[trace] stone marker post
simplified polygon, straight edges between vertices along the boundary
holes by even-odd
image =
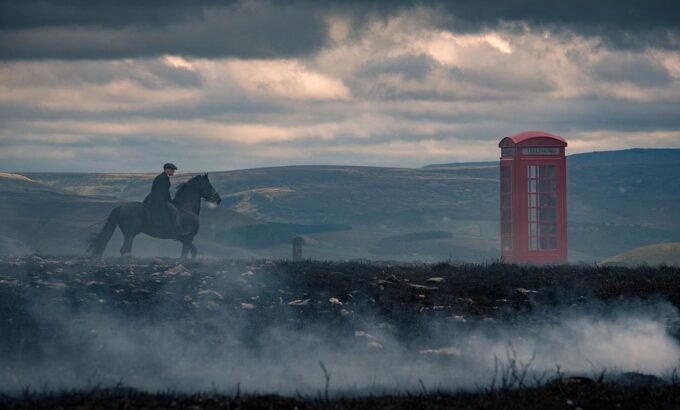
[[[298,236],[293,238],[293,250],[292,257],[293,261],[301,261],[302,259],[302,250],[303,238]]]

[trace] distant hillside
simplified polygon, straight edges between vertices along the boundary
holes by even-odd
[[[116,198],[102,196],[82,195],[36,181],[21,175],[0,173],[0,250],[0,254],[22,254],[35,252],[56,254],[67,253],[83,253],[85,246],[85,239],[92,233],[99,229],[110,211],[122,201]],[[197,243],[202,244],[216,256],[223,256],[235,252],[232,248],[221,246],[214,241],[217,231],[258,222],[229,209],[205,207],[202,214],[202,224]],[[177,256],[179,244],[168,246],[171,242],[153,239],[140,235],[135,244],[139,254],[144,254],[144,248],[148,251],[147,255],[163,254]],[[110,245],[107,254],[116,255],[123,238],[117,232]],[[238,256],[250,256],[238,250]],[[83,174],[83,179],[87,180],[91,174]]]
[[[102,217],[115,202],[110,199],[91,196],[82,196],[57,187],[52,187],[23,176],[3,173],[0,178],[0,237],[4,238],[0,243],[0,253],[18,253],[41,252],[64,252],[78,247],[84,239],[87,225]]]
[[[667,265],[680,266],[680,243],[660,243],[633,249],[615,256],[604,261],[603,264],[611,264],[618,265],[635,266],[643,264],[652,265],[659,265],[663,264]]]
[[[613,164],[648,163],[658,162],[663,163],[672,162],[676,163],[680,161],[680,149],[659,149],[636,148],[624,150],[592,152],[568,155],[569,165],[602,163]]]
[[[24,175],[10,173],[0,172],[0,192],[7,193],[41,192],[73,195],[72,191],[48,185],[41,181],[34,180]]]
[[[210,179],[223,198],[221,209],[230,209],[255,221],[270,223],[316,225],[337,224],[350,226],[352,230],[309,234],[306,251],[312,256],[330,258],[361,258],[434,259],[486,260],[498,256],[499,212],[497,162],[412,169],[345,166],[289,166],[210,173]],[[569,248],[572,260],[602,260],[632,248],[655,243],[680,241],[680,213],[677,205],[680,201],[680,150],[658,150],[637,149],[632,150],[577,154],[568,157]],[[57,189],[73,189],[80,193],[114,196],[126,200],[140,200],[148,193],[153,174],[33,174],[23,174]],[[388,238],[430,231],[448,232],[452,236],[413,242],[403,242],[390,248]],[[257,251],[259,255],[282,257],[290,254],[290,245],[282,243],[277,247]],[[281,236],[276,225],[271,224],[252,231],[275,237]],[[185,174],[174,181],[175,185],[190,176]],[[222,225],[216,224],[217,234]]]
[[[484,161],[480,162],[458,162],[452,163],[432,164],[421,167],[425,169],[430,168],[453,168],[462,167],[466,168],[470,167],[487,166],[496,166],[498,161]]]
[[[108,196],[127,199],[124,193],[129,190],[134,190],[135,186],[144,186],[148,185],[148,181],[153,178],[157,174],[149,173],[122,173],[118,174],[108,173],[21,173],[25,176],[46,185],[56,188],[65,189],[83,195],[87,195]]]
[[[624,164],[634,162],[652,162],[656,161],[665,162],[676,162],[680,161],[680,149],[662,148],[656,148],[652,149],[644,148],[634,148],[625,150],[603,151],[573,154],[567,156],[570,164],[591,163],[602,162],[610,164]],[[422,168],[445,168],[487,166],[491,165],[495,166],[498,165],[498,161],[485,161],[483,162],[462,162],[435,164],[426,165]]]

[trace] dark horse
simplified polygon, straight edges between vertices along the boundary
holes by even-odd
[[[199,217],[202,199],[219,205],[221,198],[210,183],[207,174],[195,176],[185,183],[181,184],[173,200],[173,204],[180,212],[183,230],[187,234],[183,235],[176,233],[162,232],[148,223],[144,204],[140,202],[129,202],[119,206],[111,211],[102,230],[89,241],[88,251],[95,256],[101,256],[117,225],[121,230],[124,236],[124,242],[120,250],[121,255],[130,254],[134,237],[140,233],[145,233],[151,236],[164,239],[173,239],[182,243],[182,257],[186,258],[189,251],[195,259],[197,251],[192,242],[199,229]]]

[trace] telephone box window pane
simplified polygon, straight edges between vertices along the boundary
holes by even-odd
[[[541,236],[546,235],[552,235],[556,233],[556,225],[554,224],[541,224],[540,227],[540,234]]]
[[[539,169],[539,177],[542,178],[555,178],[555,166],[553,165],[541,165]]]
[[[538,225],[535,223],[530,223],[529,225],[530,229],[529,230],[530,236],[534,236],[538,235],[538,231],[537,229]]]
[[[529,248],[530,250],[534,250],[538,249],[538,238],[536,237],[530,237],[529,240]]]
[[[537,196],[534,194],[530,194],[529,197],[529,207],[536,207],[537,205]]]
[[[502,249],[505,251],[512,251],[512,178],[512,167],[507,165],[500,167],[501,199],[501,233]],[[507,153],[504,148],[503,155]]]
[[[537,180],[533,179],[532,179],[528,181],[528,192],[533,193],[537,192]]]
[[[537,176],[537,166],[531,165],[528,168],[528,177],[531,178],[536,178]]]
[[[541,237],[540,240],[540,248],[543,250],[554,250],[558,247],[556,247],[557,240],[556,242],[556,237],[552,236],[548,236],[550,237]]]
[[[555,222],[556,218],[556,212],[555,208],[539,208],[539,220],[542,222]]]
[[[556,196],[554,195],[541,195],[539,198],[539,206],[542,207],[555,207],[556,205]]]
[[[556,165],[527,165],[527,174],[528,194],[527,198],[528,212],[528,222],[529,250],[555,250],[557,243],[556,207],[557,203],[556,192]]]

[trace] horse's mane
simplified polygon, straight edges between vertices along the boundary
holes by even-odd
[[[177,193],[187,188],[191,183],[204,176],[203,174],[199,174],[194,176],[190,179],[189,180],[178,184],[177,187]]]
[[[185,182],[178,184],[177,187],[178,187],[175,196],[175,200],[185,194],[187,189],[191,187],[192,183],[194,183],[200,178],[204,176],[203,174],[199,174],[192,177],[192,178]]]

